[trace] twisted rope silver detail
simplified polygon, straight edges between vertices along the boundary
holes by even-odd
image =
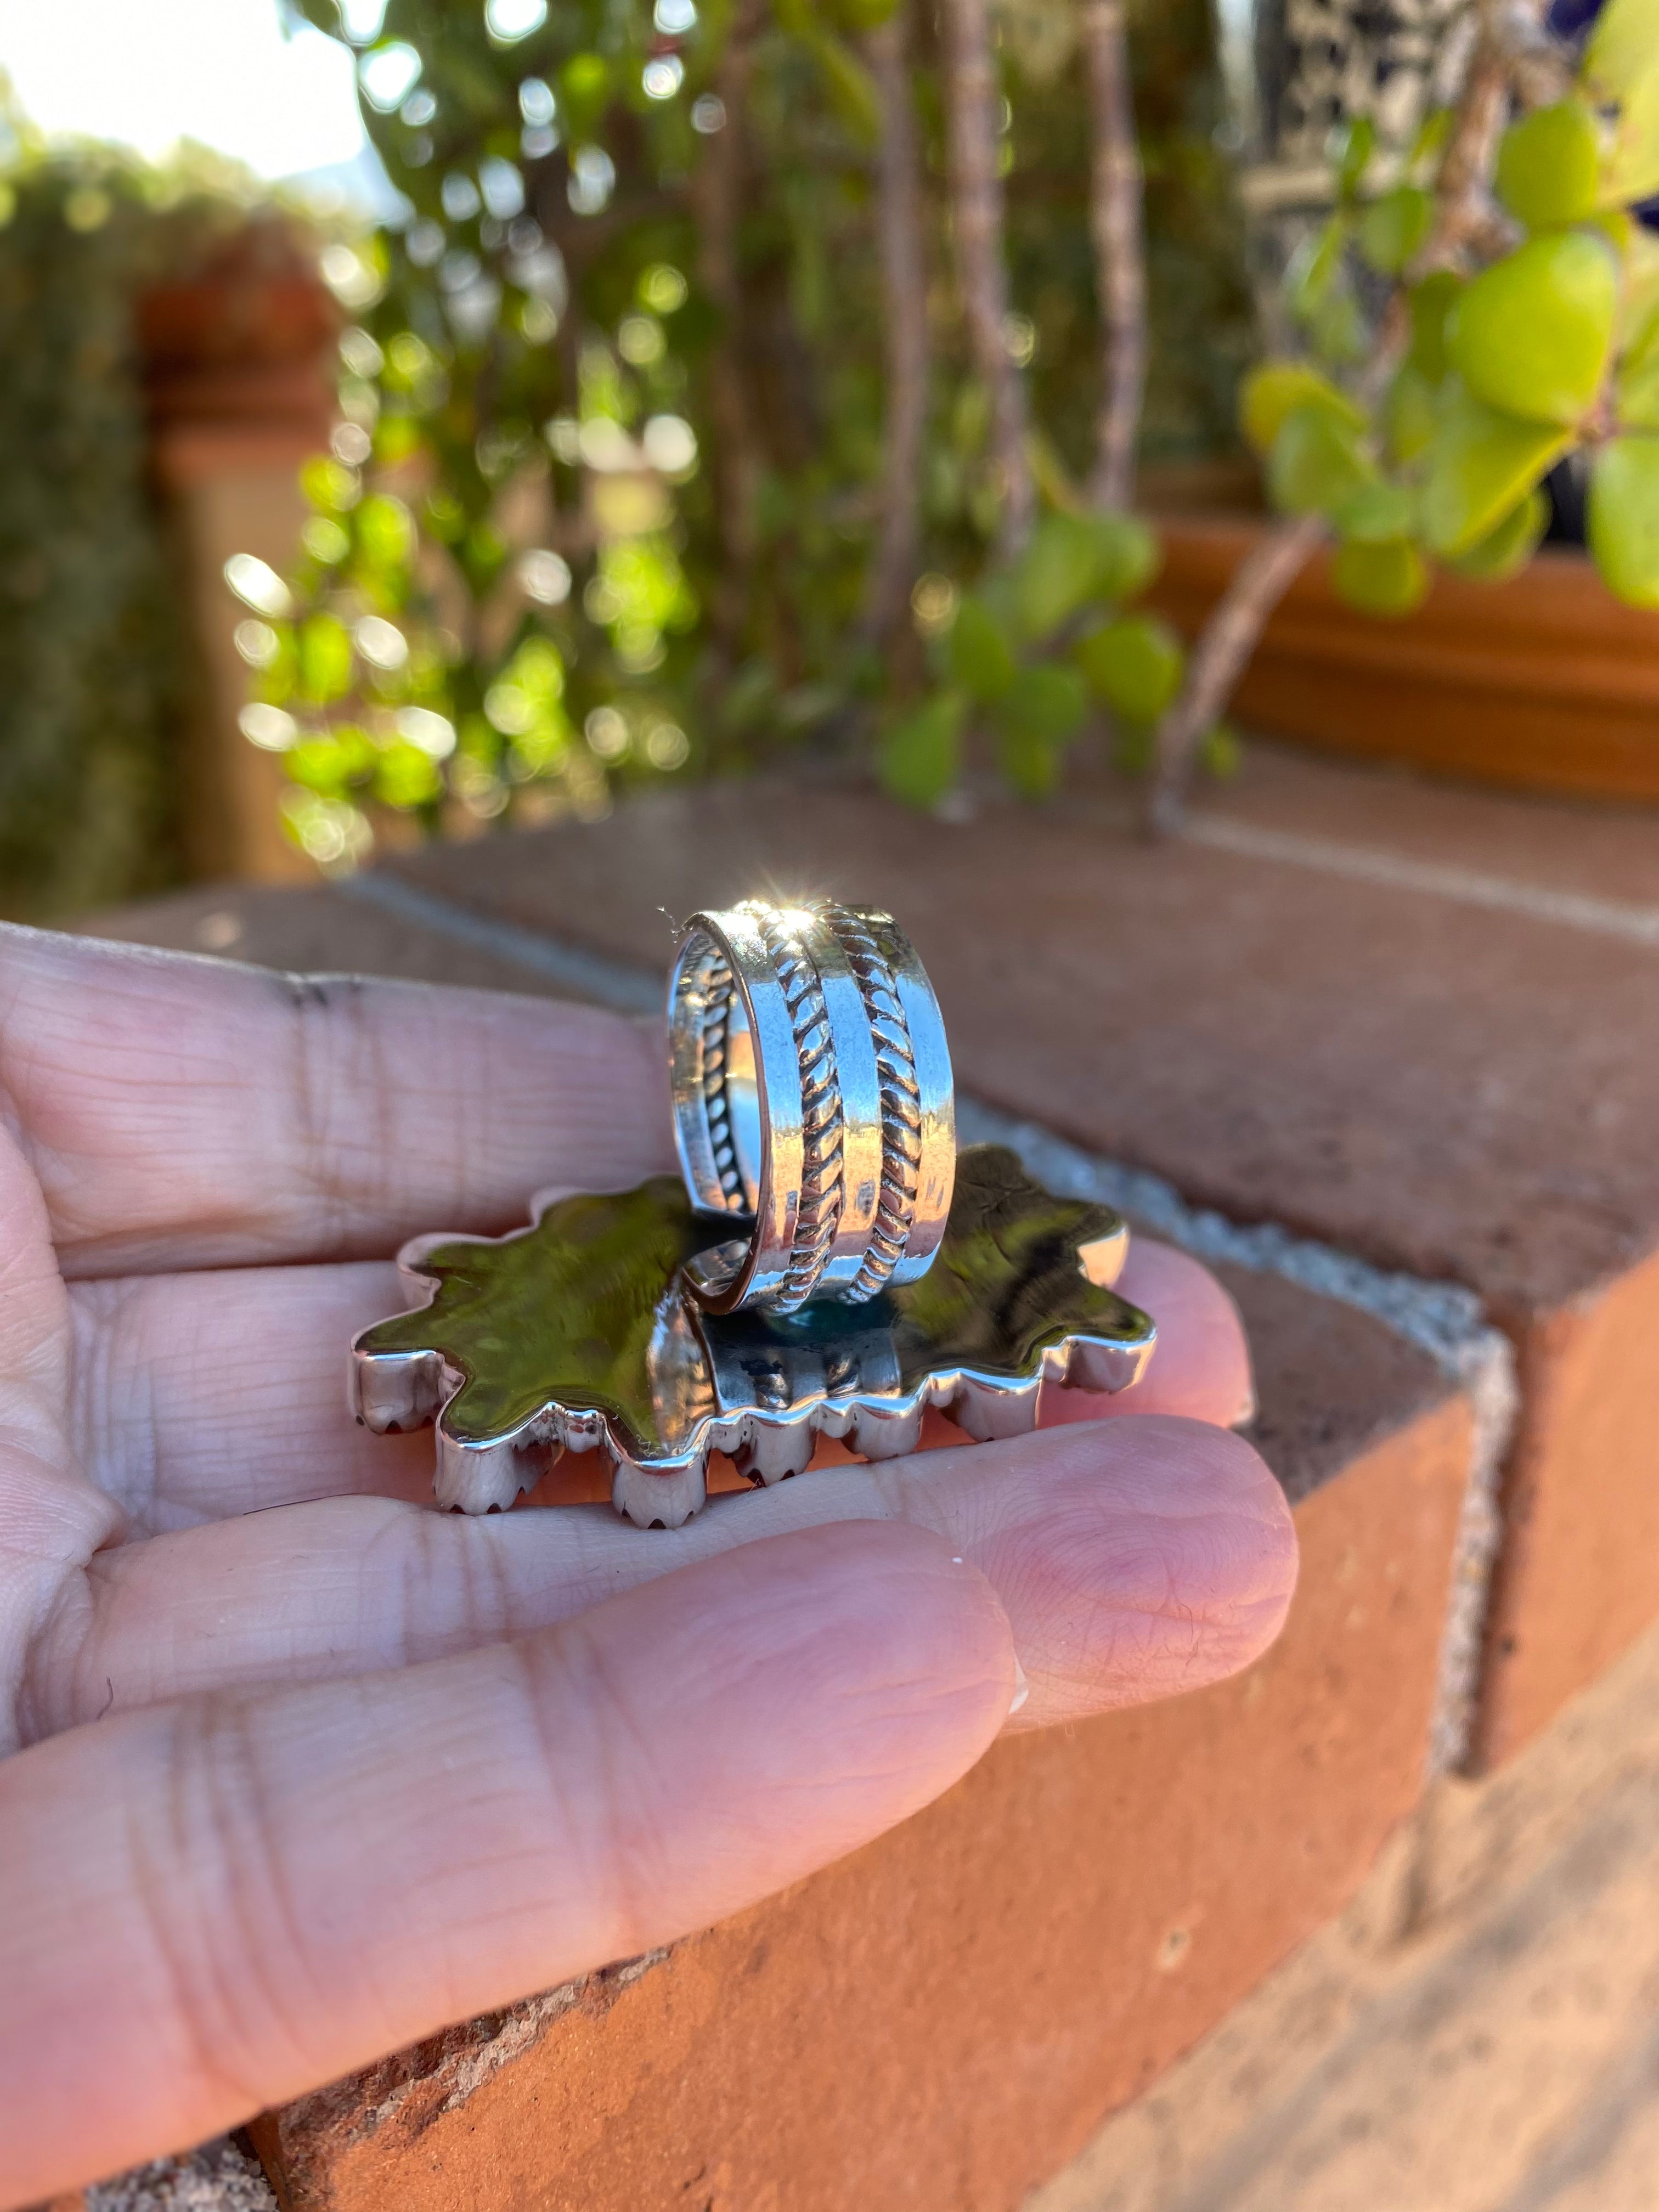
[[[704,985],[709,1009],[704,1018],[702,1048],[702,1083],[710,1145],[722,1196],[730,1211],[744,1212],[744,1194],[730,1115],[726,1085],[729,1019],[735,985],[730,965],[716,955],[706,967]]]
[[[867,1298],[884,1288],[905,1252],[915,1215],[922,1146],[921,1097],[911,1039],[893,971],[867,921],[852,909],[826,902],[817,909],[845,954],[860,991],[875,1044],[881,1109],[882,1169],[878,1211],[865,1261],[844,1295],[854,1302]]]
[[[829,1258],[844,1206],[844,1123],[840,1079],[829,1018],[817,972],[799,935],[787,928],[776,909],[757,902],[752,908],[788,1008],[798,1058],[802,1098],[803,1162],[799,1206],[784,1280],[772,1304],[779,1313],[795,1312],[811,1298]]]

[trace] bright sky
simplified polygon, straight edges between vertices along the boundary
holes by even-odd
[[[25,113],[44,131],[117,140],[155,158],[186,137],[232,155],[269,179],[352,161],[365,144],[354,94],[352,58],[343,46],[307,26],[284,37],[276,0],[0,0],[0,63]],[[380,10],[375,0],[349,0],[353,28],[371,35]]]

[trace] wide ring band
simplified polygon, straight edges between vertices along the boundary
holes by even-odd
[[[732,908],[694,915],[686,926],[669,991],[668,1030],[676,1144],[689,1194],[699,1211],[742,1230],[690,1271],[692,1291],[714,1313],[757,1307],[787,1315],[817,1297],[860,1303],[927,1273],[945,1231],[956,1169],[953,1085],[943,1024],[931,985],[908,940],[885,912],[823,901],[789,907],[752,900]]]

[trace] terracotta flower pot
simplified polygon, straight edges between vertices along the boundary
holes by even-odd
[[[313,257],[284,226],[254,223],[237,233],[197,270],[145,290],[137,305],[137,335],[157,466],[164,477],[190,462],[204,431],[250,433],[259,442],[276,441],[302,453],[324,447],[335,414],[332,353],[340,323],[339,309],[317,272]]]
[[[1280,605],[1236,695],[1234,712],[1243,723],[1328,750],[1543,792],[1659,802],[1659,616],[1627,608],[1610,597],[1583,553],[1547,547],[1521,575],[1503,585],[1475,585],[1441,574],[1424,606],[1405,620],[1382,621],[1353,611],[1334,593],[1326,557],[1311,562]],[[1245,515],[1204,516],[1176,514],[1158,520],[1167,557],[1151,602],[1188,637],[1194,636],[1267,520]]]

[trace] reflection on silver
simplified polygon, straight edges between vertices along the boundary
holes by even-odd
[[[688,1193],[702,1214],[729,1218],[744,1233],[717,1243],[687,1277],[691,1293],[711,1314],[757,1308],[787,1316],[823,1297],[857,1304],[921,1277],[933,1261],[949,1214],[955,1156],[952,1077],[941,1017],[929,981],[909,942],[886,913],[823,900],[791,907],[756,901],[690,919],[670,986],[668,1019],[676,1141]]]
[[[611,1464],[613,1503],[639,1525],[678,1526],[704,1503],[708,1453],[726,1452],[752,1482],[767,1485],[805,1468],[820,1434],[874,1460],[915,1450],[927,1407],[941,1408],[979,1442],[1030,1431],[1042,1382],[1115,1392],[1137,1380],[1155,1342],[1152,1322],[1112,1291],[1129,1241],[1121,1220],[1104,1206],[1049,1194],[1000,1146],[964,1152],[932,1272],[890,1276],[888,1287],[856,1305],[825,1299],[790,1317],[766,1310],[720,1314],[687,1292],[706,1256],[709,1226],[672,1178],[659,1177],[628,1193],[556,1197],[536,1205],[534,1226],[502,1239],[425,1237],[405,1248],[399,1261],[416,1310],[365,1330],[353,1346],[350,1391],[356,1418],[380,1433],[437,1423],[436,1497],[469,1513],[507,1507],[566,1450],[603,1449]]]

